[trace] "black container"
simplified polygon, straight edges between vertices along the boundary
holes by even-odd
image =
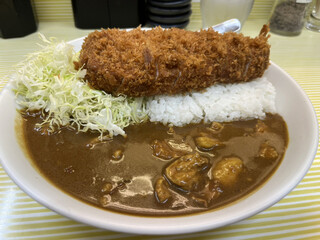
[[[140,25],[144,25],[146,20],[146,7],[145,0],[72,0],[72,4],[75,23],[76,27],[84,29],[111,28],[127,28],[136,27]]]
[[[184,28],[188,25],[190,16],[192,12],[191,7],[191,0],[147,0],[147,7],[148,25],[152,26],[152,27],[156,26],[160,26],[164,28]]]
[[[148,5],[147,9],[149,13],[153,14],[169,16],[171,15],[175,15],[184,14],[189,12],[191,8],[191,6],[189,3],[187,6],[178,8],[165,8],[155,7],[151,5]]]
[[[0,37],[5,38],[23,37],[36,31],[37,29],[37,20],[34,13],[33,8],[33,3],[29,0],[0,0]]]
[[[170,1],[152,0],[148,0],[148,3],[153,6],[164,8],[173,8],[182,7],[186,6],[191,3],[191,0],[178,0]]]
[[[180,28],[180,29],[184,28],[189,24],[189,20],[186,21],[181,23],[166,24],[164,23],[155,22],[151,20],[149,20],[148,23],[151,27],[161,26],[163,28]]]
[[[148,14],[148,17],[151,21],[160,23],[165,24],[177,24],[188,21],[191,14],[191,9],[190,11],[184,14],[178,15],[163,16],[163,15]]]

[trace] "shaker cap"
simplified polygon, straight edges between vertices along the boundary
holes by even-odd
[[[311,0],[296,0],[296,3],[310,3],[313,1]]]

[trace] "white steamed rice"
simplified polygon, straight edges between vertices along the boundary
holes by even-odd
[[[185,95],[167,96],[155,96],[147,100],[147,107],[149,118],[151,122],[160,122],[164,124],[171,124],[175,126],[182,126],[191,123],[197,123],[203,120],[206,122],[218,121],[219,122],[226,122],[258,118],[263,119],[267,113],[276,113],[275,100],[276,92],[274,86],[264,77],[247,83],[229,84],[219,84],[209,87],[203,92],[196,92]]]

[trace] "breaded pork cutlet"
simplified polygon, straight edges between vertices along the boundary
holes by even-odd
[[[201,90],[216,83],[232,83],[245,82],[262,76],[269,64],[270,45],[268,43],[268,27],[264,26],[259,35],[255,38],[246,37],[241,34],[231,33],[220,34],[211,29],[195,32],[178,29],[169,29],[165,30],[159,27],[147,31],[137,28],[130,31],[115,29],[109,29],[93,32],[86,37],[80,55],[79,62],[74,63],[77,68],[82,67],[87,70],[86,79],[92,87],[115,95],[122,94],[133,97],[183,93],[195,90]]]

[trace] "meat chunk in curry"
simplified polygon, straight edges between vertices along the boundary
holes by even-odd
[[[236,157],[227,157],[218,162],[212,170],[212,174],[213,178],[220,182],[224,187],[229,187],[234,185],[238,179],[239,175],[240,175],[244,168],[244,166],[243,162],[240,158]]]
[[[172,196],[169,190],[169,188],[168,184],[164,178],[165,177],[161,177],[156,181],[155,190],[155,196],[158,202],[161,203],[166,203]]]
[[[258,156],[265,159],[273,160],[277,159],[279,155],[276,149],[272,146],[267,143],[263,143],[260,148]]]
[[[223,143],[217,139],[207,136],[198,136],[200,137],[196,137],[195,140],[196,144],[199,149],[200,150],[205,151],[209,151],[214,149],[214,148],[223,146]]]
[[[165,170],[165,174],[169,181],[182,189],[186,191],[196,191],[202,189],[205,183],[206,177],[205,173],[209,166],[209,161],[207,158],[203,157],[198,153],[194,153],[196,154],[191,154],[185,155],[176,160],[168,166]]]

